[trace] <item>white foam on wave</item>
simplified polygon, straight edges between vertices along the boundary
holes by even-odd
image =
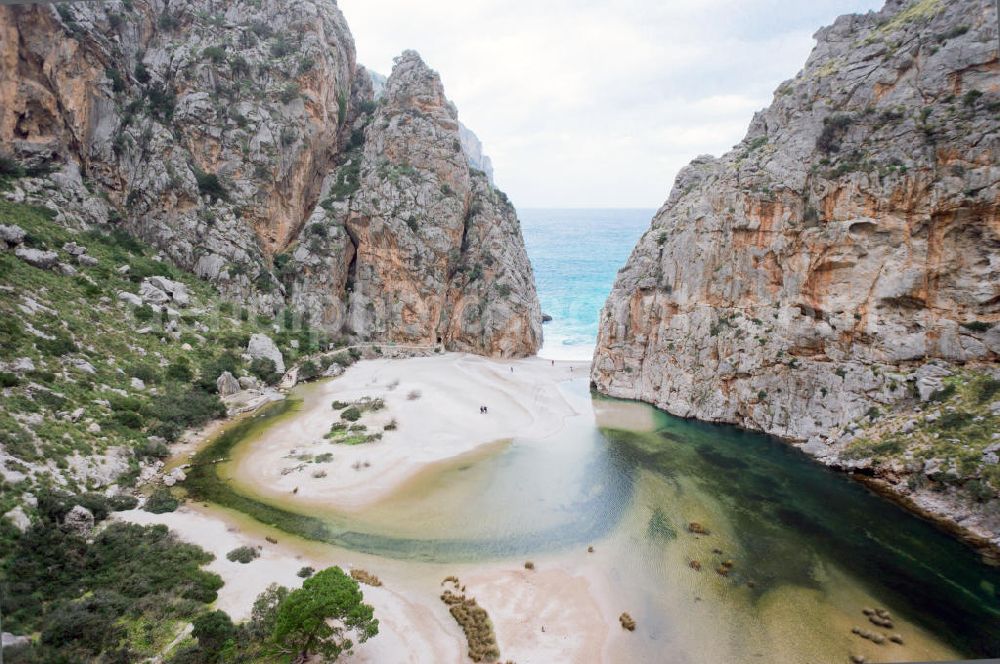
[[[537,354],[540,358],[564,361],[591,361],[597,343],[580,343],[572,341],[563,336],[546,334],[542,347]]]

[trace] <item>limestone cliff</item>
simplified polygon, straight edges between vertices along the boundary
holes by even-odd
[[[427,343],[440,339],[447,347],[495,355],[530,355],[540,346],[540,318],[531,269],[512,208],[491,185],[479,186],[458,139],[457,113],[444,96],[439,80],[414,54],[403,57],[383,102],[376,102],[369,73],[356,64],[353,38],[334,1],[285,3],[275,0],[112,0],[96,3],[0,7],[0,156],[24,166],[33,177],[17,181],[15,197],[49,205],[68,225],[121,227],[153,244],[175,263],[213,282],[222,292],[260,311],[274,313],[293,305],[333,332],[361,340]],[[487,266],[482,247],[467,241],[489,230],[493,264]],[[419,220],[420,232],[408,230],[410,220]],[[470,323],[473,308],[483,314]]]
[[[734,424],[807,443],[803,448],[830,463],[865,469],[933,512],[949,513],[988,538],[1000,533],[994,432],[1000,430],[1000,404],[994,404],[1000,341],[1000,89],[996,6],[989,0],[891,0],[880,12],[842,17],[817,33],[817,45],[800,74],[778,87],[771,106],[754,117],[745,139],[722,158],[700,157],[680,172],[670,195],[620,273],[604,309],[591,377],[600,390],[616,396],[646,400],[677,415]],[[864,432],[883,420],[910,427],[908,437],[882,448]],[[969,427],[944,432],[930,417],[949,408],[967,413]],[[923,471],[925,462],[936,460],[939,467],[956,469],[949,481]],[[969,382],[977,393],[956,404],[929,398],[960,394]]]

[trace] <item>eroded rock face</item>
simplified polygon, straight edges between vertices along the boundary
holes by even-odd
[[[398,60],[375,112],[357,118],[349,158],[331,178],[328,199],[314,212],[292,259],[300,265],[293,291],[303,307],[328,320],[342,315],[346,329],[359,338],[418,345],[443,344],[450,349],[510,357],[534,354],[541,343],[541,313],[517,215],[504,194],[491,186],[485,174],[471,168],[462,146],[456,109],[446,98],[437,73],[427,67],[416,53],[408,50]],[[349,296],[341,309],[332,295],[342,288]],[[371,95],[370,86],[360,93]]]
[[[825,447],[841,437],[845,427],[875,407],[910,398],[919,367],[936,358],[949,363],[995,363],[1000,353],[1000,77],[994,4],[986,0],[891,2],[880,13],[842,17],[817,33],[817,45],[801,73],[778,88],[771,106],[754,118],[746,138],[723,158],[700,157],[680,172],[670,196],[624,266],[603,311],[592,377],[601,392],[644,400],[677,415],[736,424]]]
[[[96,225],[121,226],[155,245],[176,264],[214,282],[220,290],[253,311],[275,313],[290,305],[333,333],[365,341],[436,342],[489,355],[532,354],[541,344],[533,279],[513,210],[492,186],[477,187],[460,140],[456,110],[447,100],[437,76],[412,53],[402,56],[381,103],[376,103],[370,74],[356,64],[353,39],[336,3],[234,0],[219,6],[202,0],[0,6],[0,150],[35,172],[55,167],[50,175],[21,179],[13,195],[28,202],[45,202],[66,225],[81,229]],[[484,258],[461,242],[481,224],[500,227],[494,265],[482,264],[472,285],[462,280]],[[472,304],[483,313],[475,325],[465,322]],[[423,227],[412,232],[406,224],[413,218]]]

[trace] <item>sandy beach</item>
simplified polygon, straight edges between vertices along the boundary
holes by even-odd
[[[560,432],[569,417],[584,415],[588,410],[569,401],[558,387],[561,382],[588,376],[589,364],[580,362],[556,362],[534,358],[504,362],[463,354],[446,354],[432,357],[397,360],[372,360],[359,362],[338,379],[311,384],[302,391],[303,404],[295,416],[270,427],[246,452],[239,455],[226,471],[238,485],[287,504],[351,511],[364,508],[386,497],[429,464],[467,454],[484,445],[530,435],[533,440],[543,440]],[[379,441],[353,446],[335,444],[323,438],[341,415],[330,406],[334,401],[353,402],[366,398],[384,400],[386,409],[364,413],[358,423],[383,436]],[[334,458],[320,467],[327,475],[319,478],[311,477],[317,466],[300,464],[298,457],[332,454]],[[383,430],[393,420],[397,427],[393,430]],[[480,405],[488,407],[488,414],[480,413]]]

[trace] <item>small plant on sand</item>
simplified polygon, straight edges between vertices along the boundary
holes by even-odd
[[[398,424],[396,419],[394,418],[382,428],[385,431],[393,431],[398,428]]]
[[[629,613],[625,612],[621,614],[619,619],[621,624],[623,628],[629,631],[635,631],[636,627],[636,623]]]
[[[259,557],[260,554],[258,549],[250,546],[241,546],[232,550],[226,554],[227,559],[231,561],[246,564]]]
[[[341,418],[346,421],[355,422],[360,419],[361,415],[361,411],[355,406],[351,406],[345,410],[341,414]]]
[[[422,395],[419,390],[411,390],[407,395],[407,399],[411,401],[419,399]]]
[[[535,568],[535,564],[531,561],[526,561],[524,564],[524,568],[527,570],[534,570]]]
[[[381,580],[375,575],[363,569],[352,569],[350,572],[350,576],[357,581],[374,587],[378,587],[382,586]]]
[[[460,583],[456,577],[449,575],[442,584],[451,584],[453,588],[444,590],[441,596],[442,601],[449,606],[449,611],[462,628],[466,636],[468,644],[468,655],[474,662],[493,661],[499,658],[500,654],[492,624],[486,611],[476,603],[475,598],[469,598],[463,593],[459,593]]]
[[[297,572],[297,576],[301,578],[307,578],[311,577],[315,573],[315,569],[310,566],[304,566]]]
[[[348,408],[350,405],[350,403],[337,400],[332,402],[332,408],[335,410],[342,410]]]

